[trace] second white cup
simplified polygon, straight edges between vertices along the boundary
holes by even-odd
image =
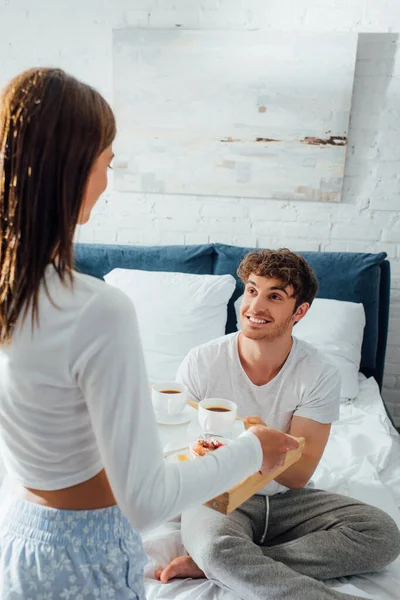
[[[163,383],[152,384],[152,402],[155,411],[161,415],[171,416],[175,416],[181,413],[184,409],[188,399],[188,392],[186,386],[177,382],[167,382]]]
[[[217,398],[207,398],[198,403],[198,418],[200,426],[204,432],[219,435],[225,435],[231,432],[235,421],[237,417],[237,405],[233,402],[225,399]]]

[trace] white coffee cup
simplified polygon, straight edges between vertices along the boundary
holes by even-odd
[[[198,403],[198,420],[203,432],[219,435],[225,435],[231,432],[235,421],[237,417],[237,405],[231,401],[219,398],[207,398]],[[210,408],[217,408],[228,409],[222,411],[210,410]]]
[[[152,401],[154,410],[161,415],[175,416],[181,413],[184,409],[188,399],[188,392],[186,386],[177,382],[165,382],[152,385]]]

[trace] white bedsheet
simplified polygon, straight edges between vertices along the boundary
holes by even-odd
[[[333,425],[331,435],[322,460],[313,478],[316,487],[351,496],[381,508],[393,517],[400,528],[400,437],[391,425],[386,415],[376,382],[372,378],[368,380],[360,376],[360,395],[356,401],[342,404],[340,421]],[[155,569],[167,564],[174,558],[185,553],[181,542],[179,518],[153,531],[145,537],[144,542],[149,561],[146,571],[146,586],[147,600],[238,600],[238,596],[222,589],[207,580],[179,580],[163,585],[154,579]],[[375,600],[400,600],[400,558],[394,563],[380,573],[326,582],[332,587],[344,592]]]

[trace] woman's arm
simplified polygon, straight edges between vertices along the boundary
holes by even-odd
[[[262,462],[262,452],[260,442],[252,432],[246,432],[234,443],[200,460],[177,464],[168,463],[164,460],[151,404],[147,377],[134,307],[128,297],[115,288],[106,287],[81,310],[70,344],[70,367],[72,376],[79,386],[87,404],[101,457],[114,494],[122,510],[135,526],[142,529],[152,526],[180,513],[190,506],[200,504],[225,491],[259,469]]]

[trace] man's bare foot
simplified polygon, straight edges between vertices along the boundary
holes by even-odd
[[[205,573],[201,570],[190,556],[182,556],[175,559],[165,568],[156,572],[156,578],[163,583],[165,583],[174,578],[205,578]]]

